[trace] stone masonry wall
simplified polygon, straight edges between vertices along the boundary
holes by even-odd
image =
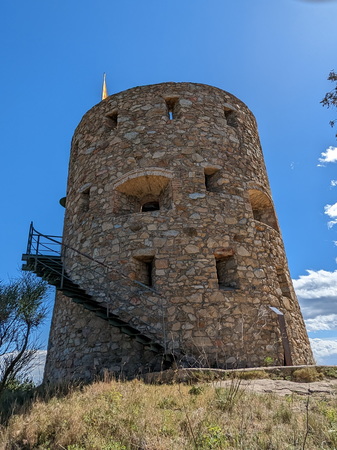
[[[248,108],[233,95],[211,86],[188,83],[164,83],[157,85],[138,87],[110,96],[85,114],[74,134],[70,161],[64,230],[64,243],[96,260],[91,260],[68,248],[64,256],[67,273],[98,300],[109,305],[109,309],[145,332],[169,351],[175,351],[181,363],[217,367],[262,365],[266,357],[272,357],[275,364],[284,365],[284,350],[276,314],[269,307],[274,307],[284,314],[293,364],[312,364],[313,359],[302,317],[292,285],[282,240],[273,204],[255,120]],[[104,331],[104,339],[97,330],[108,325],[98,317],[94,325],[91,315],[69,300],[59,299],[55,307],[46,373],[52,380],[56,372],[67,379],[76,376],[74,367],[113,367],[124,356],[129,356],[123,367],[125,373],[131,374],[143,369],[149,360],[129,338],[113,329]],[[84,330],[88,323],[92,324],[91,341],[95,335],[95,351],[87,350],[92,347]],[[107,335],[113,336],[114,352],[107,342]],[[134,280],[148,285],[154,292],[136,284]],[[100,268],[97,261],[105,264],[104,271]],[[74,337],[74,328],[81,330]]]

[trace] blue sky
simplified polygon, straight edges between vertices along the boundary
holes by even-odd
[[[326,110],[319,104],[325,93],[333,87],[326,79],[331,69],[337,70],[336,50],[337,36],[337,1],[271,0],[197,0],[145,1],[127,0],[120,2],[108,0],[48,0],[13,0],[0,5],[0,110],[1,148],[0,180],[2,195],[0,280],[17,276],[21,255],[25,251],[29,224],[32,219],[37,229],[46,234],[61,234],[64,210],[57,202],[65,193],[69,151],[72,134],[83,114],[100,100],[102,73],[107,72],[109,94],[140,85],[170,81],[188,81],[214,85],[230,92],[246,103],[256,116],[275,204],[285,243],[291,272],[308,327],[318,362],[337,363],[337,246],[337,225],[327,224],[337,219],[337,184],[336,163],[337,157],[335,133],[327,123],[337,116],[337,111]],[[47,325],[41,335],[46,346]]]

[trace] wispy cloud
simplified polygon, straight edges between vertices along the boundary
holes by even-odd
[[[335,147],[329,146],[326,151],[321,153],[321,157],[319,158],[319,162],[318,166],[322,167],[323,166],[328,163],[332,163],[337,162],[337,147]]]
[[[323,270],[314,271],[309,269],[306,275],[302,275],[297,279],[293,280],[294,287],[300,303],[303,316],[307,326],[308,331],[331,330],[337,330],[337,271],[331,272]]]
[[[332,314],[328,315],[319,315],[316,317],[308,319],[305,320],[307,331],[310,332],[328,330],[337,330],[337,314]]]
[[[324,206],[324,213],[329,216],[332,220],[328,222],[328,227],[330,228],[337,223],[337,203],[330,205],[328,204]]]
[[[337,340],[329,339],[323,339],[315,338],[310,340],[311,346],[317,363],[324,365],[326,364],[333,365],[337,364]]]

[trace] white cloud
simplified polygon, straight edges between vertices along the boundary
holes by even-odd
[[[337,203],[336,203],[332,205],[330,205],[328,204],[324,206],[324,213],[334,220],[328,222],[328,227],[330,228],[337,223]]]
[[[336,187],[337,185],[337,180],[331,180],[330,184],[332,187]]]
[[[307,275],[301,275],[297,280],[293,280],[294,287],[298,296],[304,299],[327,297],[333,297],[337,300],[337,270],[333,272],[322,270],[315,271],[313,270],[307,270]]]
[[[301,307],[302,312],[308,331],[331,330],[337,330],[337,271],[331,272],[323,270],[316,271],[308,270],[306,275],[300,276],[297,280],[293,280],[294,287]]]
[[[319,315],[313,318],[309,318],[305,320],[307,331],[310,332],[328,330],[337,330],[337,314],[331,314],[327,315]]]
[[[337,203],[336,203],[332,205],[327,204],[326,206],[325,204],[324,210],[325,214],[332,218],[336,218],[337,216]]]
[[[311,346],[317,363],[323,365],[337,365],[337,340],[329,339],[324,339],[314,338],[310,340]]]
[[[332,163],[337,162],[337,147],[335,147],[329,146],[326,151],[321,153],[321,158],[320,156],[319,161],[322,164],[318,164],[318,166],[323,166],[327,163]]]

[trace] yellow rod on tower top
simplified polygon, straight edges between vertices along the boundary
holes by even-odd
[[[108,96],[108,94],[106,82],[106,73],[103,74],[103,78],[102,95],[102,100],[106,99]]]

